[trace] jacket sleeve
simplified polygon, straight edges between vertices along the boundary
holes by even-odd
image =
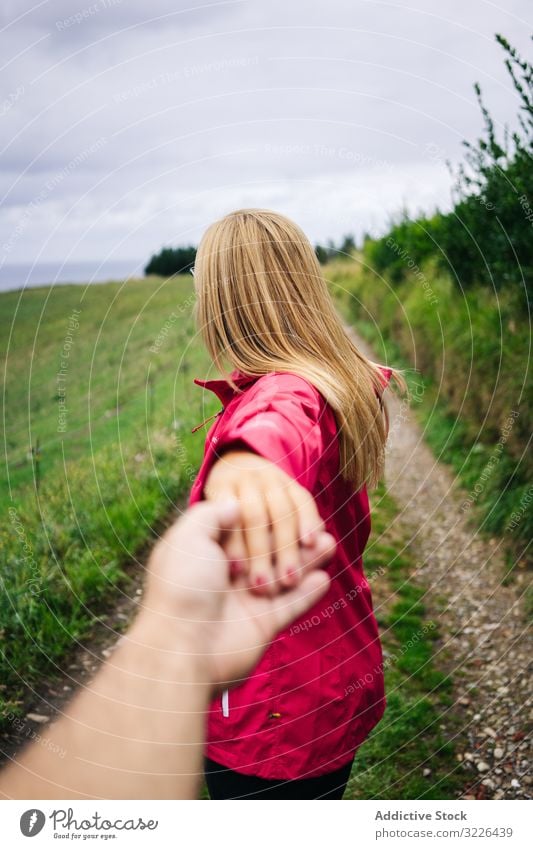
[[[320,418],[325,414],[326,404],[317,390],[302,378],[287,377],[287,375],[269,375],[267,380],[261,381],[257,386],[257,390],[250,393],[251,397],[235,411],[227,428],[218,441],[217,454],[230,450],[249,450],[274,463],[309,491],[313,489],[317,480],[320,461],[325,449]]]

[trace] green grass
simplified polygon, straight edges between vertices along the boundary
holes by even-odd
[[[220,406],[193,384],[193,377],[206,375],[210,364],[197,338],[192,317],[192,279],[186,277],[165,281],[154,279],[90,286],[64,286],[50,291],[42,288],[0,295],[0,327],[6,376],[6,460],[3,470],[0,539],[0,634],[3,648],[0,657],[0,713],[23,711],[25,695],[48,673],[54,673],[71,647],[88,633],[102,611],[128,586],[128,565],[175,503],[187,494],[203,451],[203,430],[192,436],[189,430]],[[72,334],[65,381],[67,413],[65,432],[58,432],[57,374],[72,312],[79,309],[79,326]],[[36,489],[33,464],[28,460],[28,449],[39,438],[41,448],[40,487]],[[160,344],[152,349],[167,322]]]
[[[345,795],[345,799],[455,799],[463,780],[458,772],[452,743],[453,721],[449,713],[452,681],[436,664],[434,658],[438,629],[426,611],[425,588],[412,577],[414,558],[395,522],[398,507],[381,485],[372,498],[374,504],[372,536],[364,557],[366,574],[372,575],[385,567],[386,572],[377,579],[382,585],[373,592],[379,599],[376,604],[376,613],[381,630],[384,654],[387,707],[384,717],[358,751]],[[424,769],[432,769],[429,776],[423,776]],[[441,724],[446,724],[446,735],[441,728]]]
[[[433,278],[429,267],[426,276],[439,300],[437,306],[428,305],[421,286],[409,281],[393,285],[361,268],[358,263],[331,264],[326,272],[342,312],[374,348],[378,358],[405,370],[413,401],[412,408],[437,459],[450,465],[471,502],[464,510],[471,516],[473,525],[483,532],[503,536],[506,541],[508,568],[531,563],[530,541],[533,536],[533,490],[531,486],[531,395],[530,342],[529,327],[515,321],[515,306],[512,293],[501,293],[497,302],[491,301],[488,291],[470,290],[461,294],[444,276]],[[513,411],[518,412],[499,446],[500,439]]]
[[[208,367],[196,338],[192,320],[192,280],[190,276],[163,281],[156,278],[103,285],[57,287],[50,292],[46,288],[27,290],[19,297],[19,292],[0,295],[0,321],[1,355],[6,374],[6,465],[3,472],[7,489],[2,506],[9,502],[9,488],[16,490],[23,484],[33,482],[33,467],[27,456],[30,448],[39,439],[41,451],[41,472],[44,480],[59,465],[97,452],[104,446],[126,442],[144,428],[170,425],[193,405],[195,412],[200,412],[201,392],[192,385],[192,376]],[[79,327],[73,330],[63,384],[58,380],[65,343],[69,334],[69,318],[79,309]],[[64,387],[66,391],[66,434],[59,431],[59,392]],[[163,331],[158,352],[149,351]]]

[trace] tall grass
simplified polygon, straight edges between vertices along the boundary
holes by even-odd
[[[473,288],[461,293],[449,277],[430,263],[396,283],[371,271],[361,255],[352,262],[330,264],[326,273],[343,312],[375,347],[382,359],[405,367],[420,403],[414,404],[424,428],[425,436],[438,458],[452,465],[468,494],[462,507],[487,531],[504,535],[509,543],[510,560],[523,564],[530,558],[529,547],[533,531],[533,506],[531,436],[531,401],[533,397],[530,328],[527,322],[517,317],[516,293],[511,290],[491,294],[486,288]]]

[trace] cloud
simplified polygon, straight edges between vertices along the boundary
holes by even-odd
[[[528,1],[513,0],[503,10],[484,0],[404,3],[331,0],[327,5],[276,0],[199,4],[161,0],[148,6],[141,0],[18,2],[3,4],[2,20],[7,45],[4,96],[0,106],[4,128],[0,183],[2,240],[11,250],[0,252],[0,263],[40,258],[147,257],[163,243],[195,240],[215,216],[244,205],[272,206],[293,216],[315,240],[384,228],[391,214],[405,204],[413,210],[448,206],[450,180],[443,161],[460,159],[462,138],[475,138],[482,125],[471,84],[479,79],[497,125],[514,120],[516,105],[493,32],[501,31],[524,52],[528,47]]]
[[[28,30],[51,32],[68,32],[72,39],[86,43],[93,38],[106,34],[124,31],[133,27],[169,29],[176,26],[190,28],[198,26],[207,20],[212,21],[219,17],[227,17],[235,7],[242,7],[244,0],[216,0],[212,2],[194,3],[190,0],[161,0],[147,8],[146,0],[80,0],[74,3],[70,0],[43,0],[36,2],[29,0],[4,0],[0,14],[0,25],[6,28],[22,26]]]

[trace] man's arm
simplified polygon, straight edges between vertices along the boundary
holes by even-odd
[[[77,696],[64,716],[50,727],[49,736],[51,747],[55,744],[65,753],[62,760],[43,747],[33,746],[26,750],[18,763],[0,776],[0,792],[6,798],[194,798],[201,770],[201,746],[204,735],[204,716],[211,690],[188,635],[178,628],[165,632],[139,620],[91,684]],[[180,647],[178,653],[169,649],[173,644]]]
[[[159,542],[150,558],[147,590],[137,619],[91,684],[78,694],[64,716],[51,726],[48,739],[66,753],[61,759],[39,745],[30,745],[18,760],[0,774],[0,796],[7,798],[45,799],[50,798],[195,798],[201,774],[206,707],[216,687],[247,673],[276,633],[318,600],[329,584],[325,572],[313,569],[330,556],[335,545],[331,537],[323,533],[308,558],[304,578],[298,587],[273,599],[252,596],[239,579],[230,582],[228,562],[220,544],[240,517],[237,503],[195,505]]]

